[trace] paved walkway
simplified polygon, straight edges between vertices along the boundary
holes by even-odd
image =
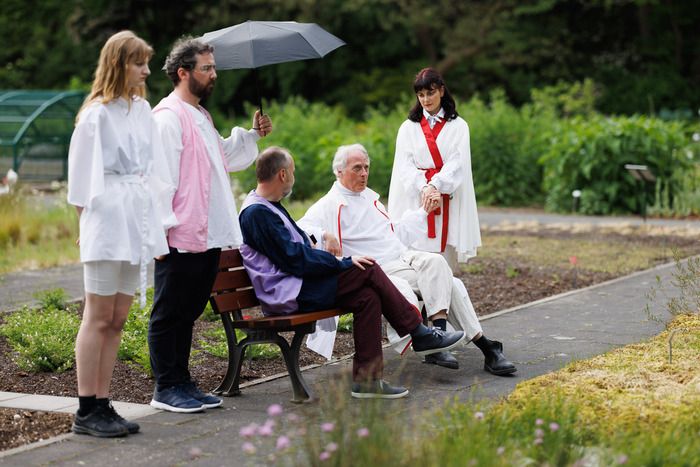
[[[504,342],[507,355],[517,364],[519,370],[514,377],[497,377],[482,371],[483,360],[478,350],[472,345],[460,347],[455,352],[460,362],[460,369],[455,371],[422,364],[417,356],[410,354],[402,358],[389,349],[385,351],[387,380],[407,385],[412,392],[407,399],[385,402],[392,409],[430,408],[446,399],[493,398],[509,394],[518,382],[559,369],[569,362],[599,354],[613,348],[651,337],[663,329],[663,324],[648,319],[644,311],[646,293],[659,275],[667,285],[673,266],[667,265],[577,291],[571,292],[491,315],[482,319],[486,334]],[[147,465],[151,466],[188,464],[200,466],[233,465],[245,462],[240,451],[239,429],[252,422],[263,423],[266,418],[266,408],[272,403],[282,403],[286,411],[301,411],[314,405],[295,405],[288,402],[291,393],[289,380],[285,377],[246,387],[241,397],[226,398],[223,408],[210,410],[203,414],[152,413],[143,405],[142,433],[117,440],[102,440],[84,436],[66,435],[51,443],[0,453],[0,465]],[[346,374],[350,366],[349,360],[306,370],[304,375],[320,395]],[[24,398],[18,395],[1,394],[0,405],[21,406]],[[57,401],[66,410],[72,410],[71,401]],[[667,317],[659,304],[653,311],[663,318]],[[55,398],[44,398],[46,404],[55,404]]]

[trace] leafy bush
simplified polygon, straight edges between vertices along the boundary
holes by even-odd
[[[205,351],[219,358],[228,359],[228,349],[224,327],[217,327],[205,331],[203,337],[205,338],[199,340],[200,347]],[[254,344],[246,347],[245,353],[245,357],[249,359],[266,359],[281,357],[281,352],[278,346],[274,344]],[[247,336],[243,331],[236,329],[236,336],[238,343]]]
[[[348,313],[340,316],[337,328],[338,332],[353,332],[353,313]]]
[[[80,324],[80,320],[76,312],[76,306],[65,304],[65,293],[61,288],[45,293],[41,299],[42,304],[40,309],[32,309],[25,307],[19,311],[9,314],[0,328],[0,334],[6,337],[8,342],[16,353],[16,362],[19,367],[27,371],[38,372],[62,372],[73,367],[74,363],[74,345]]]
[[[638,211],[638,188],[635,181],[623,167],[629,163],[647,165],[658,179],[665,180],[673,197],[678,188],[673,176],[674,169],[683,170],[688,168],[691,162],[682,149],[687,143],[683,124],[678,122],[665,122],[658,119],[641,116],[623,117],[606,117],[599,115],[585,116],[559,122],[551,133],[549,149],[540,160],[544,166],[544,186],[546,195],[546,206],[549,210],[568,211],[572,203],[572,190],[581,190],[580,211],[586,214],[603,214]],[[650,204],[654,200],[649,196],[643,201]]]
[[[507,103],[503,91],[493,92],[489,105],[477,98],[471,100],[463,107],[462,114],[469,124],[471,136],[472,167],[477,200],[480,204],[513,206],[537,204],[542,201],[541,183],[542,173],[538,160],[546,150],[545,129],[548,123],[542,114],[536,114],[532,106],[526,106],[519,110]]]

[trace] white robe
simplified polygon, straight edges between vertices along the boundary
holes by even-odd
[[[141,290],[145,288],[146,265],[152,258],[169,252],[165,232],[174,218],[168,199],[174,188],[156,175],[167,170],[148,101],[136,97],[129,103],[121,98],[106,104],[95,102],[82,110],[71,139],[68,161],[68,203],[83,208],[80,218],[80,257],[82,262],[106,260],[127,262],[141,265]]]
[[[464,262],[477,254],[477,247],[481,246],[481,240],[471,167],[471,160],[468,125],[461,117],[446,122],[436,140],[444,165],[440,172],[433,177],[430,183],[440,192],[451,195],[447,244],[456,248],[459,262]],[[426,184],[425,171],[420,169],[436,168],[419,122],[406,120],[398,130],[395,155],[388,200],[388,209],[392,218],[401,218],[406,211],[413,210],[420,207],[420,191]],[[436,238],[429,239],[426,235],[408,246],[418,250],[439,253],[441,248],[441,238],[443,215],[437,215],[435,219]]]

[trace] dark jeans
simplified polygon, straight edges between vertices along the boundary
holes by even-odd
[[[382,335],[381,330],[381,316],[383,315],[400,336],[404,336],[422,323],[420,312],[405,299],[378,265],[374,265],[362,270],[354,266],[338,275],[338,284],[336,296],[336,306],[353,314],[353,334],[355,349],[353,364],[353,381],[358,382],[381,378],[383,370]]]
[[[151,364],[156,383],[157,390],[161,390],[170,386],[190,381],[189,362],[194,322],[204,312],[216,275],[221,249],[212,249],[202,253],[179,253],[175,248],[170,248],[170,254],[165,257],[163,261],[156,261],[154,279],[154,302],[149,324],[148,340]]]

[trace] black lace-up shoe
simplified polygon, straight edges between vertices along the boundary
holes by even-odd
[[[402,398],[408,395],[409,391],[405,388],[400,386],[393,386],[382,380],[376,380],[365,383],[353,383],[351,395],[355,398],[368,399],[393,399]]]
[[[120,416],[116,411],[113,406],[111,402],[107,405],[107,411],[111,416],[115,420],[122,425],[127,428],[129,434],[134,434],[140,431],[140,427],[137,423],[129,421]]]
[[[433,364],[443,367],[451,369],[459,369],[459,364],[457,360],[451,352],[445,351],[442,352],[435,353],[433,354],[425,355],[424,359],[424,363]]]
[[[437,328],[430,328],[430,331],[422,336],[412,338],[413,342],[412,346],[416,354],[423,356],[424,355],[433,354],[451,349],[464,339],[464,331],[459,331],[451,332],[447,331],[443,331]]]
[[[125,426],[121,424],[107,411],[105,407],[100,406],[96,406],[93,411],[82,417],[76,413],[72,429],[73,432],[79,434],[86,434],[102,438],[119,437],[128,435],[128,430]]]
[[[492,374],[501,376],[511,374],[517,371],[517,369],[513,363],[507,360],[503,353],[503,344],[498,341],[491,341],[491,345],[487,352],[485,352],[485,360],[484,369]]]

